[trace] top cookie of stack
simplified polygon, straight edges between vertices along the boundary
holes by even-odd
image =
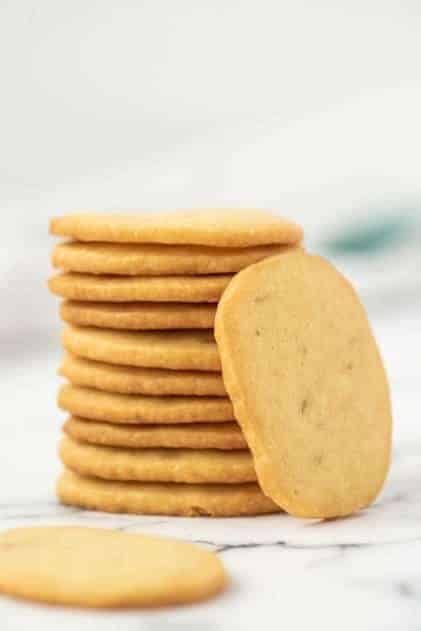
[[[61,340],[68,353],[60,371],[72,383],[61,390],[58,403],[74,416],[66,423],[65,431],[82,443],[62,446],[62,460],[78,473],[110,478],[103,468],[77,467],[88,453],[79,448],[88,442],[121,448],[140,447],[245,450],[247,446],[234,418],[221,376],[221,367],[213,330],[217,304],[233,275],[249,265],[298,245],[302,237],[301,227],[261,210],[208,210],[183,212],[122,214],[94,213],[74,214],[51,220],[51,233],[71,240],[55,246],[52,256],[53,265],[63,271],[49,280],[50,291],[64,298],[60,311],[62,319],[68,323]],[[190,469],[186,479],[173,479],[167,470],[156,482],[218,482],[254,482],[256,478],[250,457],[247,473],[231,476],[238,463],[220,463],[221,479],[197,479]],[[266,512],[277,508],[256,488],[255,512]],[[112,479],[142,481],[146,478],[115,476],[115,468]],[[159,425],[154,433],[143,431],[146,424]],[[191,423],[201,423],[204,431],[191,431]],[[59,494],[66,500],[63,482]],[[189,512],[187,505],[174,512]],[[213,497],[213,514],[219,513]],[[247,512],[254,512],[248,498]],[[237,504],[234,513],[241,512]]]

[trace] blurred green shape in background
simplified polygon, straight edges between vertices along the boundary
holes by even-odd
[[[418,223],[416,217],[419,213],[414,211],[406,210],[394,215],[387,215],[377,216],[340,230],[330,238],[322,243],[323,249],[328,253],[333,255],[342,254],[372,254],[379,253],[385,250],[392,249],[411,239]]]

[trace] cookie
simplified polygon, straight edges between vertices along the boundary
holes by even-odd
[[[121,365],[177,370],[220,371],[221,367],[217,346],[212,332],[207,330],[197,331],[124,332],[115,330],[86,327],[69,326],[62,332],[62,342],[65,349],[74,354],[88,359]]]
[[[266,497],[256,483],[230,484],[184,484],[160,483],[121,482],[82,477],[66,469],[57,483],[57,494],[62,503],[87,509],[118,513],[175,515],[193,517],[201,516],[224,517],[244,516],[276,513],[281,510],[270,498]]]
[[[61,527],[40,527],[20,528],[0,533],[0,592],[15,597],[54,604],[82,607],[109,608],[134,607],[157,607],[193,602],[205,599],[221,591],[227,582],[223,566],[217,556],[195,545],[177,540],[134,534],[123,533],[116,530],[65,526]]]
[[[74,384],[111,392],[126,394],[141,394],[162,396],[173,395],[208,396],[227,396],[221,374],[216,372],[182,371],[114,365],[85,359],[69,354],[64,358],[59,373]]]
[[[169,396],[165,397],[109,393],[93,389],[69,385],[63,385],[59,391],[58,402],[59,406],[73,415],[89,419],[128,424],[147,423],[167,423],[222,422],[234,420],[232,405],[228,398],[216,397],[175,397]]]
[[[201,246],[149,244],[105,243],[68,242],[57,245],[52,254],[52,263],[56,267],[69,272],[131,276],[192,275],[224,274],[237,272],[251,264],[278,253],[286,246],[267,245],[245,248],[214,248]]]
[[[162,213],[150,212],[124,213],[77,213],[53,219],[50,224],[50,232],[55,235],[72,238],[81,241],[98,241],[128,243],[148,243],[202,245],[216,247],[247,247],[270,244],[290,244],[299,242],[303,236],[301,228],[288,220],[275,216],[264,210],[252,209],[207,209],[166,212]]]
[[[178,448],[201,449],[217,449],[228,450],[247,449],[247,444],[237,423],[232,422],[220,423],[208,423],[165,425],[120,425],[103,422],[89,421],[76,417],[70,417],[64,425],[63,430],[69,436],[81,442],[115,447],[138,448]]]
[[[391,439],[391,414],[388,385],[380,356],[363,308],[352,286],[324,259],[297,251],[281,255],[256,264],[239,273],[231,283],[218,307],[216,319],[216,336],[223,366],[224,381],[238,419],[254,457],[259,482],[264,492],[291,514],[302,517],[329,518],[348,515],[370,504],[380,491],[388,471]]]
[[[155,482],[194,483],[217,483],[232,484],[256,481],[256,477],[251,454],[246,450],[235,450],[227,451],[212,449],[195,450],[191,449],[179,449],[149,448],[145,449],[102,446],[84,443],[65,437],[60,444],[60,458],[66,467],[82,475],[110,480]]]
[[[158,276],[154,277],[128,276],[104,276],[73,273],[64,273],[50,278],[48,284],[51,292],[66,299],[85,301],[126,302],[144,301],[157,302],[215,303],[219,300],[224,290],[233,276],[230,275],[186,276]]]
[[[211,303],[198,304],[194,303],[156,303],[150,302],[116,303],[75,301],[63,301],[60,307],[60,315],[63,320],[71,324],[104,328],[130,330],[195,329],[213,329],[216,306]]]

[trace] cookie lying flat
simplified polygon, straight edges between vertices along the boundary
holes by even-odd
[[[169,396],[165,397],[109,393],[93,389],[69,385],[63,385],[59,391],[58,402],[59,406],[73,415],[89,419],[128,424],[147,423],[168,423],[221,422],[234,420],[232,405],[228,398],[216,397],[175,397]]]
[[[222,378],[220,373],[170,370],[114,365],[85,359],[69,354],[64,359],[60,369],[60,374],[65,377],[73,384],[111,392],[126,394],[140,394],[164,396],[171,395],[212,396],[227,396]]]
[[[0,592],[16,597],[48,603],[86,607],[114,608],[127,607],[154,607],[192,602],[205,599],[221,591],[226,583],[226,577],[222,564],[215,555],[194,545],[174,540],[135,534],[126,534],[114,530],[68,527],[39,527],[14,529],[0,534]]]
[[[60,316],[66,322],[77,325],[116,329],[131,330],[195,329],[213,329],[216,307],[213,303],[206,304],[186,303],[156,303],[150,302],[116,303],[73,301],[63,301],[60,307]]]
[[[154,277],[128,276],[103,276],[73,273],[64,273],[50,278],[48,285],[52,293],[67,299],[85,301],[124,302],[146,301],[157,302],[215,303],[219,300],[224,290],[232,277],[231,275],[185,276],[158,276]]]
[[[237,423],[232,422],[220,423],[198,423],[170,425],[120,425],[103,422],[89,421],[75,417],[70,417],[64,425],[63,431],[69,436],[81,442],[114,447],[139,448],[177,448],[200,449],[217,449],[228,450],[247,449],[247,444]]]
[[[166,449],[152,448],[142,449],[101,446],[83,443],[65,436],[60,444],[60,458],[68,468],[80,474],[110,480],[154,482],[197,483],[217,483],[232,484],[256,481],[256,477],[251,454],[246,450],[225,451],[212,449],[197,450],[189,449]]]
[[[195,275],[222,274],[237,272],[251,264],[278,253],[286,246],[267,245],[245,248],[213,248],[201,246],[151,244],[97,243],[70,242],[58,244],[53,251],[52,258],[53,265],[66,271],[93,274],[107,274],[128,276]]]
[[[207,330],[197,331],[124,332],[115,330],[86,327],[69,326],[62,332],[62,341],[64,348],[74,354],[85,358],[114,364],[143,367],[161,368],[175,370],[220,371],[220,361],[217,347],[214,339],[213,332]]]
[[[193,517],[198,516],[229,517],[276,513],[281,510],[272,500],[264,495],[257,483],[231,484],[183,484],[161,483],[119,482],[82,477],[70,471],[65,471],[58,481],[57,494],[62,503],[94,510],[117,513],[176,515]]]
[[[255,209],[240,210],[230,209],[209,209],[205,210],[193,210],[158,213],[77,213],[53,219],[50,224],[50,233],[83,241],[97,241],[131,243],[149,243],[203,245],[215,247],[245,247],[276,243],[281,244],[297,243],[302,237],[302,231],[300,227],[287,220],[275,216],[266,211]]]
[[[391,435],[391,415],[388,386],[381,359],[363,308],[351,285],[325,260],[298,251],[263,261],[239,273],[231,283],[218,308],[216,319],[216,336],[221,356],[225,384],[238,419],[254,457],[258,478],[264,492],[291,514],[306,517],[333,517],[351,514],[371,503],[382,487],[389,466]]]

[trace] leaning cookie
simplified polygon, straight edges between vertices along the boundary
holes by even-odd
[[[371,504],[382,488],[389,466],[391,443],[391,410],[388,384],[378,349],[361,303],[351,285],[325,260],[296,250],[256,264],[241,272],[234,278],[218,306],[215,333],[222,362],[224,382],[233,404],[235,416],[242,428],[253,455],[259,483],[265,493],[291,514],[304,517],[327,518],[348,515]]]

